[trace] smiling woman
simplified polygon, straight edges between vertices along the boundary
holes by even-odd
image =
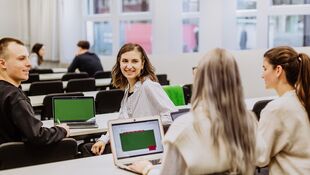
[[[174,105],[157,81],[154,68],[150,62],[148,57],[144,49],[138,44],[128,43],[123,46],[118,52],[116,62],[112,70],[112,82],[115,87],[125,90],[123,98],[121,102],[120,114],[119,118],[133,118],[158,115],[161,116],[162,124],[170,124],[172,121],[170,115],[171,112],[177,111]],[[91,150],[93,154],[102,154],[105,148],[106,143],[110,140],[108,135],[104,135],[92,146]]]

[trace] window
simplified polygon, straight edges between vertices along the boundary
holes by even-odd
[[[238,17],[237,20],[237,37],[238,45],[240,50],[244,50],[249,49],[256,48],[256,17]]]
[[[88,40],[91,44],[91,50],[100,55],[112,55],[112,27],[110,23],[108,22],[94,22],[91,21],[87,22],[87,38]]]
[[[199,48],[199,0],[183,0],[183,9],[182,7],[183,13],[182,27],[183,43],[182,47],[183,49],[183,53],[194,52],[198,52]]]
[[[238,10],[247,9],[256,9],[256,0],[237,0],[237,8]]]
[[[308,0],[272,0],[272,4],[275,5],[286,5],[301,4],[310,4],[310,1]]]
[[[294,47],[309,46],[310,44],[309,40],[310,30],[310,15],[292,15],[288,16],[286,15],[283,15],[279,16],[270,16],[269,19],[269,47],[272,47],[282,45],[289,45]]]
[[[122,0],[122,12],[144,12],[149,11],[149,1],[147,0]]]
[[[88,14],[90,15],[95,14],[99,14],[110,13],[110,0],[88,0]]]
[[[150,20],[146,20],[136,21],[130,20],[132,21],[121,21],[120,26],[120,45],[122,46],[123,44],[131,42],[140,44],[145,50],[148,54],[152,53],[152,45],[151,41],[152,35],[152,29],[151,22]]]

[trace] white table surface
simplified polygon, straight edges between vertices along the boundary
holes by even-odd
[[[107,155],[96,156],[84,158],[70,160],[57,162],[38,165],[31,166],[0,171],[0,175],[105,175],[103,174],[112,175],[130,175],[134,173],[132,173],[118,168],[114,165],[113,160],[112,154],[105,154]]]

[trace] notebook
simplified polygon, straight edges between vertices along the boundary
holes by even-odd
[[[175,112],[171,112],[171,114],[170,114],[173,121],[180,116],[184,114],[189,112],[190,110],[190,108],[185,108],[183,109],[179,109],[179,110]]]
[[[93,97],[79,96],[67,96],[65,97],[53,97],[52,99],[52,103],[53,113],[54,123],[67,123],[70,129],[96,128],[97,127],[95,119],[95,110],[94,99]]]
[[[134,162],[141,160],[147,160],[151,161],[154,165],[159,164],[163,154],[164,149],[162,143],[163,133],[163,129],[160,118],[159,116],[154,116],[150,117],[134,118],[126,119],[110,120],[108,123],[112,153],[113,155],[114,164],[119,168],[131,171],[128,166]]]

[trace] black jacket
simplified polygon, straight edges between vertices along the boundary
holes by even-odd
[[[91,77],[98,71],[103,71],[103,68],[101,62],[99,58],[96,54],[88,52],[85,53],[77,56],[76,56],[71,64],[68,69],[68,72],[75,72],[76,69],[79,69],[80,72],[87,72]]]
[[[42,127],[42,122],[34,117],[34,112],[32,107],[30,103],[30,98],[26,97],[22,90],[18,88],[6,81],[0,80],[0,144],[8,142],[21,141],[28,143],[39,145],[44,145],[53,143],[57,142],[61,140],[65,137],[67,133],[65,129],[60,127],[52,127],[50,128]]]

